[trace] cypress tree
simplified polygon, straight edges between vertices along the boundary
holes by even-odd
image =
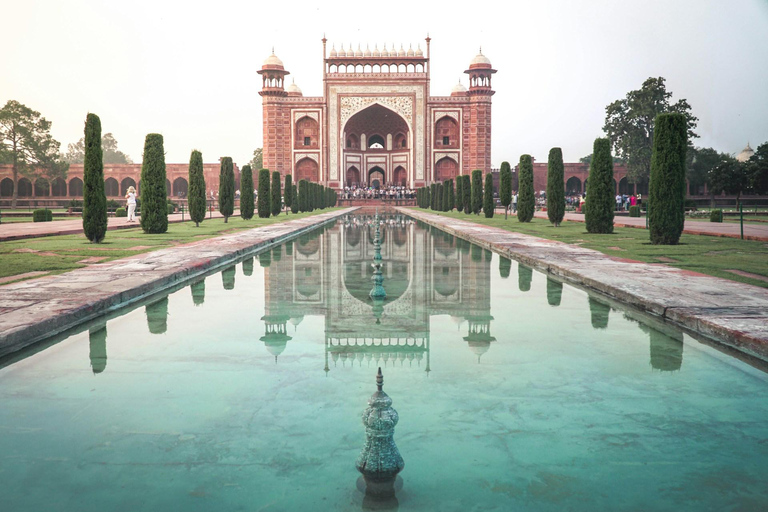
[[[309,212],[308,190],[308,184],[306,180],[302,179],[299,183],[299,208],[301,212]]]
[[[294,200],[293,192],[292,175],[288,173],[285,178],[285,185],[283,195],[284,193],[284,200],[286,209],[292,209],[292,204]]]
[[[483,198],[482,181],[482,171],[478,169],[472,171],[471,184],[471,209],[472,213],[477,214],[481,211]]]
[[[281,179],[280,173],[277,171],[272,172],[272,181],[270,189],[271,201],[270,199],[271,208],[271,212],[273,216],[278,216],[282,209],[282,202]]]
[[[231,157],[223,157],[221,160],[220,170],[219,193],[219,211],[224,217],[226,224],[228,221],[228,217],[232,215],[234,210],[234,193],[235,189],[233,163]]]
[[[101,124],[98,115],[88,113],[85,128],[85,146],[83,192],[83,228],[85,236],[92,242],[99,243],[105,238],[107,227],[107,214],[106,195],[104,185],[103,162],[103,153],[101,145]]]
[[[585,219],[587,231],[591,233],[609,234],[613,232],[613,226],[615,203],[615,193],[613,175],[613,163],[610,140],[606,138],[597,138],[594,143],[592,159],[589,172],[585,212]]]
[[[469,175],[463,175],[463,185],[462,189],[463,193],[463,198],[464,210],[465,214],[469,214],[471,211],[471,179]]]
[[[492,218],[494,214],[495,204],[494,206],[493,189],[493,177],[491,173],[487,173],[485,179],[485,184],[483,206],[483,211],[486,218]]]
[[[456,204],[456,195],[455,190],[454,179],[450,179],[449,181],[450,201],[450,206],[449,211],[452,211]]]
[[[464,181],[463,180],[463,176],[459,175],[461,176],[457,176],[456,187],[456,208],[458,212],[462,212],[464,208],[463,185]]]
[[[505,161],[501,163],[500,172],[500,188],[499,195],[500,203],[505,207],[505,219],[507,219],[509,208],[511,204],[512,192],[512,174],[509,162]]]
[[[257,213],[260,218],[268,218],[270,215],[270,171],[267,169],[260,169],[259,174],[257,200]]]
[[[530,155],[525,154],[521,156],[519,164],[519,170],[518,213],[518,220],[521,222],[530,222],[534,216],[535,206],[535,201],[533,179],[533,166],[532,159]]]
[[[684,204],[686,193],[686,172],[687,126],[685,114],[669,113],[657,115],[655,125],[651,166],[649,197],[650,208],[648,214],[651,243],[655,245],[677,245],[684,227]]]
[[[162,134],[147,134],[145,141],[141,174],[141,209],[140,224],[145,233],[165,233],[168,227],[166,193],[166,171],[163,138]]]
[[[548,163],[547,186],[547,212],[549,221],[558,228],[564,217],[565,207],[564,165],[561,148],[552,148],[549,153]]]
[[[292,184],[292,195],[291,212],[295,214],[300,212],[299,211],[299,205],[298,188],[296,184]]]
[[[195,150],[191,152],[189,168],[189,184],[188,207],[191,220],[195,222],[197,228],[200,223],[204,220],[206,211],[206,188],[203,167],[202,155],[200,151]]]
[[[443,211],[444,189],[443,184],[439,183],[436,187],[436,211]]]
[[[437,185],[434,183],[430,185],[430,204],[429,208],[432,210],[436,210],[437,208],[437,195],[436,189],[437,191]]]
[[[450,184],[450,180],[445,180],[442,185],[443,189],[442,200],[442,206],[441,211],[446,212],[452,210],[451,199]]]
[[[254,214],[254,186],[252,173],[252,169],[250,165],[244,165],[241,173],[240,196],[240,215],[245,220],[250,220]]]

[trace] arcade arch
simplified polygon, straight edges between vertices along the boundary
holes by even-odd
[[[311,182],[319,182],[319,164],[310,158],[303,158],[295,165],[294,180],[297,182],[303,179],[305,179]]]
[[[449,157],[444,157],[435,164],[435,181],[441,182],[450,179],[454,179],[459,173],[459,165],[455,160]]]

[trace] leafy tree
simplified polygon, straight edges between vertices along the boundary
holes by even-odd
[[[104,182],[103,166],[101,142],[101,124],[98,115],[89,113],[86,118],[85,131],[85,147],[83,201],[83,227],[85,236],[92,242],[99,243],[104,239],[107,229],[107,209]]]
[[[107,133],[102,136],[101,142],[103,154],[103,163],[108,164],[129,164],[133,163],[129,156],[116,148],[118,144],[112,133]],[[68,144],[68,149],[62,159],[71,164],[79,164],[84,162],[85,150],[84,138],[82,138],[76,143],[72,143]]]
[[[458,212],[463,211],[464,207],[463,182],[463,176],[459,175],[461,176],[457,176],[456,187],[456,207]]]
[[[764,194],[768,193],[768,141],[757,147],[754,154],[747,163],[747,170],[750,177],[750,187],[756,194]]]
[[[585,209],[585,220],[588,233],[597,233],[608,234],[613,232],[613,226],[615,203],[615,193],[613,177],[613,163],[611,155],[611,144],[608,138],[597,138],[594,143],[594,157],[590,166]]]
[[[298,188],[296,184],[292,184],[292,195],[291,212],[295,214],[299,212],[299,199]]]
[[[656,115],[663,113],[679,113],[684,115],[686,119],[688,141],[697,137],[694,131],[697,125],[698,118],[692,115],[690,106],[684,98],[673,104],[669,103],[672,93],[666,91],[664,77],[652,78],[647,79],[639,90],[630,91],[625,98],[613,102],[606,107],[606,120],[603,129],[610,140],[617,156],[626,160],[629,181],[636,183],[648,180],[650,174],[653,138]]]
[[[253,169],[263,169],[263,148],[257,148],[253,153],[253,157],[249,163]]]
[[[195,222],[197,228],[204,219],[206,211],[206,190],[205,179],[203,169],[203,161],[201,151],[193,150],[190,157],[189,170],[189,184],[188,207],[191,220]]]
[[[552,148],[549,153],[547,181],[547,211],[549,220],[554,226],[558,227],[564,218],[565,208],[564,166],[561,148]]]
[[[271,212],[273,216],[279,215],[282,209],[282,202],[281,179],[280,172],[274,171],[272,174],[272,181],[270,189],[271,201],[270,199],[271,208]]]
[[[463,175],[463,186],[462,188],[463,194],[464,210],[465,214],[469,214],[471,211],[471,179],[469,175]]]
[[[500,172],[500,188],[499,195],[500,203],[505,207],[505,219],[507,219],[509,208],[511,204],[512,194],[512,174],[509,162],[505,161],[501,163]]]
[[[254,185],[251,165],[245,164],[241,170],[240,191],[240,215],[245,220],[250,220],[254,214]]]
[[[294,188],[292,182],[292,174],[287,174],[285,178],[284,199],[285,205],[287,209],[292,209],[292,204],[295,199],[293,195],[293,190]]]
[[[586,156],[579,159],[580,163],[583,163],[588,165],[591,164],[592,159],[593,155],[591,152],[590,154]],[[617,156],[613,156],[613,162],[616,166],[616,164],[622,165],[626,163],[624,159]]]
[[[684,114],[671,114],[660,114],[655,121],[656,128],[654,140],[649,196],[649,204],[652,205],[648,212],[648,218],[651,242],[655,245],[677,245],[684,226],[684,205],[686,194],[686,155],[688,148],[686,119]]]
[[[519,166],[519,184],[517,208],[518,222],[530,222],[533,218],[535,210],[535,200],[533,180],[533,165],[532,156],[525,154],[520,157]]]
[[[140,220],[141,226],[145,233],[165,233],[168,227],[166,193],[166,171],[163,138],[162,134],[147,134],[145,141],[141,174],[141,213]]]
[[[221,160],[220,171],[219,194],[219,211],[224,217],[226,224],[228,221],[228,217],[232,215],[234,211],[234,206],[235,184],[233,163],[231,157],[223,157]]]
[[[741,194],[748,190],[750,185],[750,177],[748,171],[748,166],[738,161],[730,155],[722,155],[722,160],[710,171],[709,175],[710,191],[714,194],[719,194],[723,192],[737,196],[737,206],[740,202],[740,198]]]
[[[471,212],[478,215],[482,207],[482,200],[483,196],[482,185],[482,171],[478,169],[472,171],[471,184]]]
[[[49,183],[60,177],[65,178],[69,165],[59,159],[59,152],[60,143],[54,140],[50,133],[51,123],[44,118],[37,112],[14,100],[9,100],[0,111],[0,160],[10,163],[12,167],[12,177],[14,185],[11,208],[15,208],[18,195],[18,185],[19,175],[29,178],[33,183],[37,178],[44,177]]]
[[[487,173],[485,179],[484,191],[483,206],[483,211],[486,218],[492,218],[494,214],[495,207],[493,195],[493,177],[491,173]]]
[[[708,177],[710,172],[716,165],[722,161],[722,155],[713,148],[699,148],[690,147],[688,151],[688,162],[687,176],[692,190],[697,190],[699,186],[707,183]]]
[[[259,172],[257,199],[257,210],[259,218],[268,218],[270,215],[270,173],[268,169],[261,169]]]

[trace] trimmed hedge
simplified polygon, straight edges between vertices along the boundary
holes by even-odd
[[[168,203],[167,206],[167,214],[170,215],[174,213],[175,211],[175,205]],[[225,221],[226,223],[226,218]]]
[[[52,221],[52,211],[48,209],[38,209],[33,211],[33,222],[45,222]]]
[[[714,222],[721,223],[723,222],[723,213],[722,209],[713,209],[710,213],[710,222]]]
[[[629,211],[629,217],[640,217],[641,215],[641,211],[640,206],[636,205],[632,206],[630,206]]]
[[[115,210],[115,217],[127,217],[127,209],[122,207],[120,207]]]
[[[683,231],[685,216],[684,204],[686,192],[686,156],[688,148],[687,127],[687,119],[685,115],[677,113],[667,113],[656,116],[651,164],[649,199],[655,208],[649,210],[648,221],[651,243],[655,245],[676,245]]]

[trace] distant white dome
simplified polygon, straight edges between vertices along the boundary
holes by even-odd
[[[736,157],[737,160],[742,163],[748,161],[754,154],[755,153],[748,143],[747,145]]]
[[[292,83],[292,84],[288,86],[286,90],[289,95],[291,95],[302,96],[302,92],[300,88],[294,83]]]
[[[273,53],[264,60],[262,68],[276,68],[274,67],[284,68],[283,62],[275,55],[273,50]]]
[[[482,54],[482,50],[480,50],[480,53],[472,59],[470,63],[470,67],[492,67],[491,62],[486,56]]]
[[[452,88],[451,92],[452,96],[454,94],[462,94],[467,92],[467,90],[460,81]]]

